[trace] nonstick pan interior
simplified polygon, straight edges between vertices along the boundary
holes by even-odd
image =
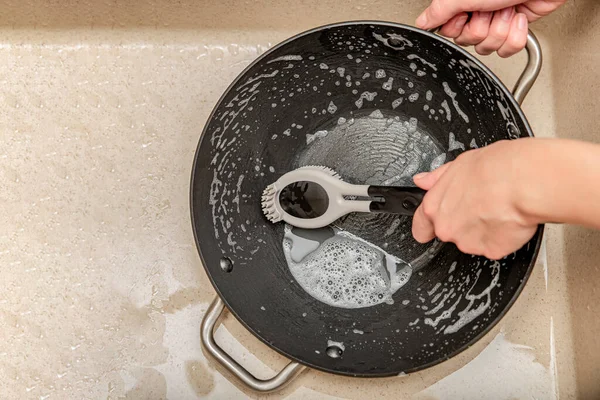
[[[353,376],[386,376],[423,369],[462,351],[491,328],[514,302],[529,275],[541,240],[541,231],[525,248],[498,262],[462,254],[453,245],[434,242],[422,246],[411,239],[411,218],[385,215],[351,215],[334,225],[355,240],[353,250],[363,245],[373,249],[374,257],[401,259],[412,269],[408,282],[393,293],[380,293],[383,297],[363,297],[359,308],[344,307],[358,297],[339,293],[351,287],[335,287],[340,282],[352,282],[360,288],[371,276],[358,283],[349,279],[346,269],[313,262],[314,275],[303,280],[293,273],[284,253],[285,225],[269,223],[261,212],[260,196],[263,189],[287,171],[303,165],[323,165],[333,168],[352,184],[409,185],[414,174],[431,169],[458,156],[461,152],[499,140],[530,136],[531,131],[524,116],[507,89],[484,65],[460,48],[432,34],[396,24],[356,22],[329,26],[304,33],[274,48],[251,65],[227,90],[209,119],[199,145],[193,171],[191,194],[193,228],[206,271],[231,312],[255,335],[285,356],[321,370]],[[316,289],[331,296],[326,302],[311,295]],[[345,265],[350,270],[356,266],[350,257]],[[332,231],[317,233],[328,239]]]

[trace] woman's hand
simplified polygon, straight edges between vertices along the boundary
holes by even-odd
[[[528,175],[523,173],[523,163],[528,161],[523,146],[532,139],[523,140],[498,142],[483,148],[463,153],[454,161],[444,165],[432,172],[416,175],[413,180],[417,186],[428,191],[413,220],[413,235],[418,242],[425,243],[436,237],[445,242],[453,242],[465,253],[484,256],[491,259],[499,259],[519,249],[534,236],[539,222],[526,215],[520,202],[528,197],[522,194],[527,188],[527,182],[522,180]]]
[[[465,152],[456,159],[432,172],[414,176],[415,184],[428,192],[413,218],[413,235],[418,242],[426,242],[437,236],[440,240],[454,243],[465,253],[485,256],[492,259],[499,259],[519,249],[531,239],[540,223],[552,222],[574,224],[600,229],[600,145],[578,141],[561,139],[540,139],[527,138],[511,141],[500,141],[483,148]]]
[[[522,50],[526,44],[529,23],[549,14],[564,4],[567,0],[433,0],[431,4],[418,18],[416,22],[417,27],[424,29],[430,29],[442,26],[440,34],[454,39],[457,44],[465,46],[474,45],[477,52],[482,55],[488,55],[496,51],[502,57],[508,57]],[[470,20],[467,12],[473,12]]]

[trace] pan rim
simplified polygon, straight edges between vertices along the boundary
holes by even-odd
[[[448,361],[471,347],[491,331],[505,317],[521,294],[525,287],[531,275],[536,264],[544,237],[544,225],[539,225],[536,234],[537,238],[531,261],[521,282],[504,308],[493,321],[488,324],[486,328],[462,346],[450,353],[431,362],[403,371],[369,374],[354,373],[330,369],[319,366],[293,356],[270,343],[242,319],[230,305],[214,280],[206,265],[205,259],[203,255],[194,220],[194,186],[201,145],[207,133],[209,123],[226,97],[248,71],[272,53],[290,43],[305,36],[328,29],[347,26],[362,25],[378,25],[404,29],[422,34],[451,47],[462,54],[474,63],[496,83],[514,107],[519,117],[522,121],[529,137],[534,137],[528,120],[511,92],[497,76],[484,64],[476,57],[460,46],[437,34],[408,25],[394,22],[371,20],[351,20],[353,21],[338,22],[320,26],[301,32],[286,39],[269,49],[259,56],[240,72],[219,98],[208,117],[199,139],[194,155],[190,184],[190,192],[189,196],[192,231],[196,248],[206,274],[217,294],[224,303],[228,311],[255,337],[270,348],[290,361],[294,361],[312,369],[341,376],[364,378],[383,378],[396,376],[403,373],[408,374],[424,370]]]

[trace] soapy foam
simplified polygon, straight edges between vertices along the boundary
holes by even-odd
[[[443,87],[446,94],[450,97],[455,108],[457,112],[467,124],[469,123],[469,119],[467,115],[462,110],[457,100],[456,99],[457,93],[452,91],[450,88],[449,84],[447,82],[443,82]]]
[[[334,114],[337,110],[337,106],[335,105],[333,101],[331,101],[328,106],[327,110],[330,114]]]
[[[437,71],[437,66],[427,61],[421,57],[415,54],[411,54],[407,56],[407,59],[412,60],[417,60],[424,64],[425,65],[431,68],[432,70]]]
[[[344,346],[343,342],[339,342],[331,340],[328,340],[327,345],[327,347],[336,347],[343,351],[345,350],[345,346]]]
[[[496,260],[492,266],[492,273],[494,274],[491,282],[482,292],[476,295],[472,294],[471,291],[476,285],[480,275],[481,270],[478,271],[476,279],[474,283],[465,296],[465,299],[469,301],[468,306],[460,312],[458,313],[459,319],[453,324],[444,329],[444,334],[448,334],[455,333],[484,313],[491,305],[491,291],[497,286],[500,276],[500,263]],[[481,299],[485,299],[483,303],[476,305],[476,302]]]
[[[361,94],[359,98],[355,103],[357,107],[358,108],[362,108],[365,99],[366,100],[372,102],[375,98],[377,96],[377,92],[370,92],[366,91]]]
[[[451,122],[452,118],[451,111],[447,102],[447,100],[444,100],[441,104],[442,108],[443,106],[443,111],[445,111],[447,120],[450,122]]]
[[[268,64],[281,61],[301,61],[303,60],[302,56],[298,55],[286,55],[267,61]]]
[[[320,131],[318,131],[313,134],[306,134],[306,143],[307,145],[311,143],[316,140],[316,139],[325,137],[328,135],[328,131],[324,130]]]
[[[329,305],[342,308],[362,308],[384,303],[392,304],[394,293],[407,283],[412,274],[412,268],[405,262],[387,253],[383,250],[347,232],[335,230],[332,235],[321,243],[300,236],[294,233],[294,228],[286,226],[283,244],[284,254],[292,275],[304,290],[317,300]]]
[[[457,150],[459,149],[464,151],[465,149],[465,145],[461,142],[457,140],[455,134],[451,132],[449,134],[449,145],[448,150],[450,151]]]
[[[446,153],[443,153],[439,155],[431,162],[430,167],[430,171],[433,171],[438,168],[445,163],[446,159]]]
[[[385,82],[383,83],[382,88],[385,90],[390,91],[392,90],[394,78],[393,77],[389,77],[389,79]]]

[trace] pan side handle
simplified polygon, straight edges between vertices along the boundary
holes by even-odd
[[[528,34],[526,49],[528,56],[528,60],[525,68],[514,86],[512,93],[516,101],[521,105],[538,77],[542,68],[543,60],[541,46],[535,34],[530,30]]]
[[[201,342],[204,347],[218,363],[237,378],[248,387],[253,390],[260,392],[268,392],[275,391],[280,389],[290,382],[303,371],[306,367],[296,362],[291,362],[272,378],[264,380],[257,378],[248,371],[223,350],[216,342],[214,336],[215,329],[219,317],[225,309],[225,305],[221,298],[217,295],[209,307],[203,319],[201,326]]]

